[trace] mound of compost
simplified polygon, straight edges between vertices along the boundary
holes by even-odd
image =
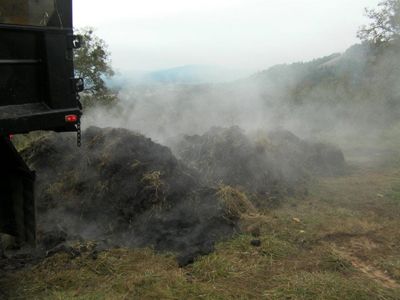
[[[225,217],[223,205],[217,195],[216,189],[204,187],[198,174],[178,161],[167,147],[155,143],[148,138],[125,129],[103,129],[92,127],[83,132],[83,146],[77,149],[74,135],[64,134],[49,134],[36,141],[22,153],[27,162],[37,173],[37,203],[39,235],[44,243],[54,245],[61,241],[78,237],[86,239],[105,240],[112,244],[127,246],[151,246],[159,250],[175,251],[179,253],[183,264],[191,261],[196,255],[210,252],[216,240],[229,237],[236,229],[236,221]],[[61,238],[53,232],[62,232]]]
[[[266,199],[277,198],[287,195],[292,195],[298,192],[304,192],[304,187],[308,178],[313,175],[330,175],[337,174],[343,171],[345,167],[345,161],[341,150],[331,145],[307,142],[287,131],[276,131],[262,135],[248,136],[239,127],[235,126],[230,128],[222,128],[216,127],[211,129],[203,135],[184,136],[169,142],[174,152],[183,162],[203,175],[203,179],[211,186],[222,183],[227,185],[244,187],[248,191]]]
[[[306,141],[301,139],[289,131],[283,130],[278,130],[267,133],[268,139],[277,151],[276,152],[278,161],[286,160],[294,164],[300,165],[310,173],[315,176],[333,176],[344,175],[346,168],[346,164],[343,152],[337,146],[330,144],[318,142]]]
[[[45,249],[72,249],[64,243],[77,240],[96,240],[102,247],[123,246],[151,246],[158,250],[176,251],[181,265],[189,263],[198,255],[209,253],[216,241],[229,237],[236,231],[242,212],[254,210],[253,204],[278,204],[282,196],[306,192],[306,183],[311,174],[335,174],[345,167],[343,155],[340,150],[332,146],[307,142],[286,131],[277,131],[267,134],[247,135],[238,127],[211,129],[203,135],[185,136],[169,144],[180,159],[174,156],[169,148],[158,144],[140,134],[124,129],[90,127],[82,133],[83,146],[77,149],[74,134],[47,134],[34,141],[21,153],[27,162],[37,173],[36,195],[40,244]],[[251,203],[241,191],[251,195]]]

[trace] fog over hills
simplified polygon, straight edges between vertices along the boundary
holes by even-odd
[[[289,130],[302,137],[317,138],[337,143],[343,147],[350,142],[351,147],[375,146],[392,139],[386,137],[396,135],[400,108],[398,98],[400,94],[400,79],[398,54],[399,46],[395,44],[386,48],[371,47],[367,44],[356,44],[342,53],[336,53],[307,62],[277,65],[263,71],[225,81],[229,76],[222,69],[208,67],[190,66],[148,73],[141,77],[147,79],[140,81],[130,81],[126,75],[125,84],[119,86],[120,103],[113,109],[115,113],[108,111],[104,116],[99,110],[87,115],[86,124],[101,125],[105,120],[114,126],[127,128],[139,131],[161,142],[176,135],[183,134],[202,134],[213,126],[227,127],[237,125],[246,130],[282,128]],[[203,75],[210,80],[205,81]]]
[[[219,66],[205,65],[186,65],[172,68],[150,71],[135,71],[121,72],[109,80],[108,84],[112,87],[121,87],[125,85],[160,84],[205,84],[220,83],[232,81],[250,76],[253,72],[249,70],[236,69]]]

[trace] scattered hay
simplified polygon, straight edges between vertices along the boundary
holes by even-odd
[[[161,194],[160,196],[160,190],[162,194],[162,191],[164,186],[164,182],[161,179],[161,172],[159,171],[152,171],[154,172],[145,173],[140,181],[145,185],[145,189],[152,191],[153,191],[153,196],[148,200],[155,203],[157,203],[161,206],[165,201],[165,195]]]
[[[241,219],[245,214],[253,214],[257,212],[257,210],[252,203],[247,197],[246,194],[237,189],[230,186],[222,185],[222,183],[217,191],[217,195],[223,205],[224,213],[226,218],[232,221],[236,221]]]

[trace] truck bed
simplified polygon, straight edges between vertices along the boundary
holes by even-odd
[[[46,113],[46,112],[50,111],[50,108],[44,103],[28,103],[28,104],[0,106],[0,120],[13,119],[24,117],[27,117],[36,114]]]
[[[76,131],[75,125],[66,123],[65,116],[74,114],[75,115],[80,116],[81,112],[78,108],[56,109],[52,109],[42,102],[37,103],[32,103],[17,105],[0,106],[0,134],[12,134],[23,133],[36,130],[72,131]]]

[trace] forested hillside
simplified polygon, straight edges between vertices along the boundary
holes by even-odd
[[[280,101],[287,105],[293,105],[293,109],[300,109],[304,107],[312,108],[316,113],[322,108],[325,113],[330,111],[338,120],[346,122],[359,122],[367,124],[372,122],[376,125],[387,126],[398,120],[400,109],[400,86],[400,48],[398,42],[379,47],[365,43],[352,46],[342,54],[335,54],[308,62],[288,65],[279,65],[255,75],[250,79],[258,82],[264,88],[273,85],[279,90],[278,97]],[[277,95],[268,95],[268,88],[265,88],[265,98],[266,102]]]

